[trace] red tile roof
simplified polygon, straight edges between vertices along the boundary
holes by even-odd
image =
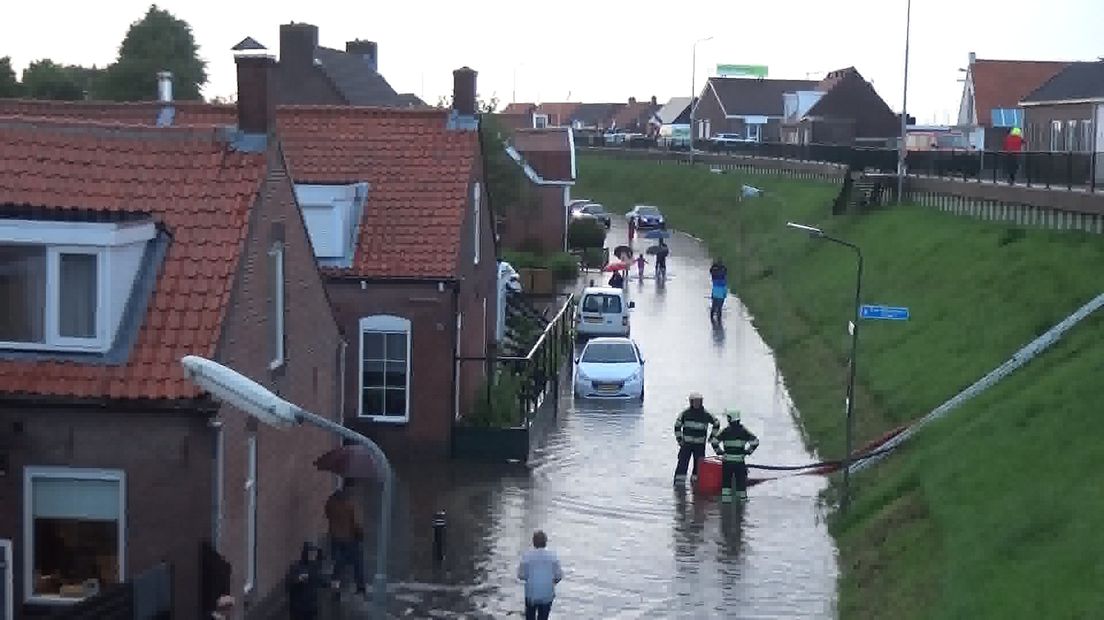
[[[278,106],[278,131],[292,178],[297,183],[348,183],[365,181],[371,184],[361,223],[359,244],[351,269],[328,271],[362,277],[451,277],[456,275],[469,182],[480,157],[478,137],[474,131],[447,130],[447,110],[435,109],[383,108],[341,106]],[[128,103],[91,102],[67,103],[0,99],[0,114],[12,112],[39,116],[108,119],[115,122],[148,125],[154,123],[161,105],[156,102]],[[206,120],[225,125],[236,124],[236,106],[195,103],[173,102],[178,109],[174,124],[200,123]]]
[[[346,183],[367,181],[370,186],[362,220],[358,248],[351,267],[333,272],[356,277],[449,277],[457,275],[465,214],[469,204],[469,186],[481,155],[476,131],[448,130],[446,110],[313,106],[281,106],[278,112],[278,132],[286,153],[292,178],[298,183]]]
[[[79,208],[93,211],[149,213],[172,237],[153,293],[128,360],[123,365],[97,365],[64,361],[0,361],[0,392],[60,396],[126,398],[185,398],[199,394],[180,369],[178,359],[189,352],[213,357],[232,288],[250,210],[267,168],[264,154],[246,154],[230,150],[214,128],[126,128],[99,123],[0,117],[0,205],[64,210]]]
[[[970,67],[970,77],[973,81],[975,104],[978,124],[984,126],[991,125],[991,110],[995,108],[1013,109],[1019,107],[1019,102],[1048,80],[1068,66],[1069,62],[990,60],[977,59]]]
[[[524,129],[516,131],[513,140],[513,145],[537,174],[547,181],[574,182],[573,165],[574,156],[569,128],[545,128],[543,129]]]
[[[548,116],[548,124],[557,126],[566,126],[570,125],[571,119],[574,114],[581,104],[573,102],[546,102],[538,105],[535,111],[538,114],[544,114]]]
[[[536,107],[536,105],[532,103],[515,102],[507,105],[504,109],[500,111],[500,114],[530,114]]]

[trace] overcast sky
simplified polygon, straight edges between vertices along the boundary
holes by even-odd
[[[279,24],[295,20],[319,25],[321,45],[342,49],[346,40],[360,38],[379,42],[380,71],[398,92],[414,92],[430,103],[451,92],[451,70],[467,64],[478,71],[481,96],[496,95],[501,102],[518,101],[618,101],[655,96],[661,101],[690,94],[692,42],[713,35],[713,40],[698,45],[697,74],[699,88],[718,63],[764,64],[773,78],[818,79],[829,70],[855,65],[893,109],[901,109],[906,0],[789,0],[782,2],[723,0],[654,1],[640,0],[560,0],[551,3],[499,0],[463,3],[428,0],[419,2],[349,1],[162,0],[158,4],[191,24],[210,75],[206,96],[231,95],[236,89],[231,47],[247,34],[276,52]],[[921,123],[954,121],[961,91],[960,72],[972,50],[982,58],[1057,60],[1093,60],[1104,55],[1104,0],[917,0],[913,2],[908,107]],[[110,64],[130,23],[142,17],[150,2],[138,0],[8,2],[0,26],[0,56],[11,55],[18,73],[32,60],[47,57],[64,64]]]

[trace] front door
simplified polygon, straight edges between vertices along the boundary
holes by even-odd
[[[13,568],[12,561],[12,548],[10,540],[0,540],[0,620],[14,620]]]

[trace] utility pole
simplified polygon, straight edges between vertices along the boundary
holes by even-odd
[[[699,43],[711,40],[714,37],[710,36],[695,41],[692,47],[692,82],[690,104],[690,133],[689,137],[690,159],[690,163],[693,164],[694,158],[695,113],[696,109],[695,101],[696,95],[696,48]]]
[[[903,95],[901,117],[900,140],[898,159],[897,205],[903,204],[904,177],[906,172],[907,154],[907,103],[908,81],[909,53],[911,9],[911,0],[906,0],[906,27]]]

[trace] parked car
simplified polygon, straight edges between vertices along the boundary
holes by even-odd
[[[573,199],[568,203],[569,213],[573,214],[579,209],[586,205],[592,202],[588,199]]]
[[[576,332],[579,337],[598,336],[628,336],[630,332],[630,310],[635,307],[635,303],[626,301],[625,292],[621,289],[609,287],[587,287],[583,292],[576,310]]]
[[[665,228],[666,224],[664,216],[658,208],[654,206],[644,205],[637,205],[625,215],[628,220],[635,220],[637,229],[660,228]]]
[[[717,145],[744,143],[752,143],[757,141],[742,134],[734,133],[721,133],[710,138],[710,141]]]
[[[610,215],[600,203],[588,203],[578,207],[572,211],[571,216],[574,219],[594,219],[598,221],[608,230],[611,225],[611,219]]]
[[[604,337],[593,339],[587,343],[576,361],[573,384],[574,395],[578,398],[635,398],[643,401],[645,392],[644,383],[644,359],[637,344],[631,339],[624,337]]]

